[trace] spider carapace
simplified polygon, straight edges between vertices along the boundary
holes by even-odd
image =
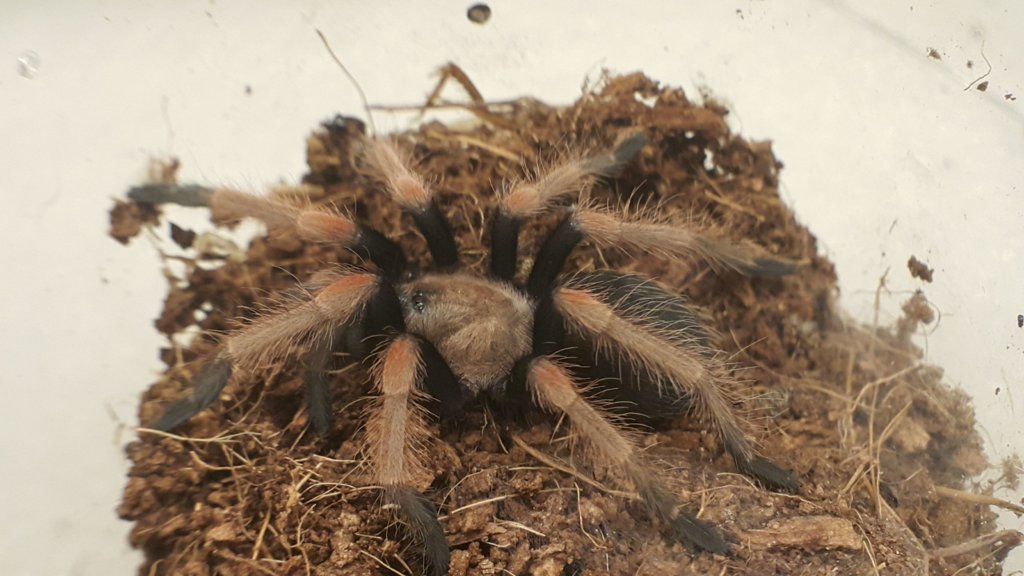
[[[427,240],[433,264],[426,270],[413,270],[397,243],[339,209],[304,205],[227,189],[151,185],[133,189],[128,195],[138,202],[207,205],[218,219],[254,218],[305,241],[341,244],[355,253],[362,266],[329,268],[310,279],[307,298],[253,321],[225,338],[218,354],[206,362],[187,397],[170,406],[150,428],[172,430],[215,401],[234,371],[247,371],[279,361],[297,347],[306,351],[306,393],[311,425],[322,434],[332,427],[329,369],[339,348],[372,364],[370,402],[364,429],[364,450],[385,500],[424,548],[424,561],[430,574],[447,574],[451,553],[434,505],[417,487],[431,483],[418,448],[430,440],[428,419],[457,420],[467,400],[483,393],[516,412],[533,407],[565,418],[594,464],[613,471],[635,489],[651,513],[692,549],[724,555],[731,549],[722,531],[683,508],[658,471],[641,455],[637,432],[609,407],[626,404],[632,413],[657,417],[691,411],[715,431],[740,470],[770,489],[793,491],[798,486],[794,476],[758,455],[747,422],[736,409],[735,381],[686,301],[649,279],[611,270],[580,272],[565,269],[571,252],[581,242],[653,255],[670,260],[698,257],[734,272],[765,277],[789,275],[796,266],[761,249],[639,212],[582,201],[596,180],[613,177],[648,143],[642,132],[623,138],[608,152],[562,161],[534,177],[507,184],[496,196],[489,214],[489,273],[474,275],[461,266],[454,236],[435,193],[390,139],[363,138],[362,164]],[[559,221],[540,246],[524,279],[517,281],[520,231],[525,222],[554,213]],[[616,403],[601,402],[596,396],[611,396]]]

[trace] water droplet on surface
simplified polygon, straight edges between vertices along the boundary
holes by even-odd
[[[24,77],[30,79],[38,75],[40,64],[40,59],[38,54],[31,50],[27,50],[20,55],[17,59],[17,69],[19,74]]]

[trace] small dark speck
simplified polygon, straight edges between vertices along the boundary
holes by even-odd
[[[578,559],[572,562],[567,564],[563,567],[562,576],[580,576],[583,572],[583,563]]]
[[[1024,314],[1019,314],[1017,317],[1017,323],[1019,328],[1024,328]]]
[[[927,50],[927,54],[929,58],[931,58],[935,60],[940,60],[942,59],[940,54],[936,49],[932,48],[928,48]]]
[[[1001,390],[1001,387],[997,387],[995,390],[995,391],[994,395],[998,396]]]
[[[881,495],[889,505],[895,508],[899,506],[899,500],[892,486],[886,483],[881,483],[879,486],[879,491]]]
[[[173,241],[179,246],[184,249],[190,248],[193,244],[197,235],[194,231],[182,228],[173,222],[170,225],[170,235]]]
[[[1004,99],[1008,101],[1016,101],[1016,99],[1017,99],[1015,95],[1011,93],[1007,93],[1004,95]]]
[[[479,3],[471,6],[467,11],[467,18],[472,22],[479,24],[483,24],[487,22],[491,16],[492,10],[487,4]]]
[[[989,83],[988,81],[983,81],[976,86],[976,89],[981,92],[985,92],[987,90]]]
[[[246,84],[248,85],[245,85],[244,91],[247,96],[252,94],[253,90],[251,86],[251,85]]]
[[[967,60],[966,67],[969,69],[973,69],[974,65],[974,64],[973,60]]]

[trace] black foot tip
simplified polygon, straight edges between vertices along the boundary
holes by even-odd
[[[693,552],[698,553],[703,552],[726,556],[731,555],[731,547],[723,533],[712,524],[701,520],[686,512],[681,512],[671,523],[673,529],[686,546]]]
[[[159,419],[146,427],[163,432],[169,432],[189,420],[205,407],[198,405],[194,399],[190,398],[186,398],[175,403],[168,407]]]
[[[211,189],[196,185],[183,185],[164,183],[152,183],[130,188],[127,194],[128,198],[140,204],[175,204],[183,206],[199,207],[208,206],[213,192]]]
[[[783,469],[760,457],[755,457],[745,466],[741,467],[742,472],[756,480],[767,489],[778,492],[797,493],[800,487],[799,481],[792,471]]]
[[[789,261],[781,260],[770,258],[755,258],[752,265],[745,270],[746,274],[752,277],[763,278],[781,278],[793,274],[797,269],[797,264]]]
[[[644,146],[648,143],[648,139],[645,133],[640,132],[623,140],[616,148],[614,154],[615,158],[618,163],[627,163],[633,160],[639,153]]]

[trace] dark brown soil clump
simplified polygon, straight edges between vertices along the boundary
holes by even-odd
[[[927,264],[917,259],[916,256],[911,256],[908,262],[908,268],[912,276],[929,283],[933,282],[934,270],[928,267]]]
[[[972,574],[996,574],[1013,538],[949,549],[994,531],[993,516],[987,506],[958,497],[966,479],[987,467],[969,398],[941,382],[941,370],[925,365],[904,333],[855,325],[833,307],[837,293],[833,265],[818,253],[815,239],[778,197],[779,163],[768,142],[751,142],[728,132],[725,108],[711,100],[698,107],[682,93],[638,74],[612,78],[564,109],[524,99],[504,106],[469,106],[481,121],[463,130],[433,122],[397,138],[437,183],[459,241],[463,264],[482,273],[487,265],[486,220],[493,186],[568,149],[608,147],[622,135],[643,130],[651,141],[620,177],[595,189],[597,201],[642,202],[682,222],[696,221],[803,264],[797,273],[781,279],[751,279],[732,273],[716,273],[703,263],[683,266],[586,247],[575,251],[575,269],[612,268],[649,275],[701,306],[750,391],[749,408],[770,416],[761,439],[765,456],[797,473],[803,486],[796,496],[767,492],[739,474],[712,434],[687,417],[647,437],[648,457],[664,470],[687,507],[738,537],[734,557],[690,554],[636,503],[610,489],[630,488],[593,474],[567,450],[563,428],[540,416],[530,428],[507,430],[484,410],[471,412],[462,431],[436,432],[425,460],[436,478],[427,495],[438,506],[453,553],[452,574],[631,575],[950,574],[973,562]],[[277,574],[419,574],[418,551],[379,503],[360,454],[362,401],[367,389],[365,367],[350,364],[335,376],[335,430],[324,439],[307,431],[300,360],[255,374],[235,375],[218,402],[172,435],[144,432],[127,450],[133,464],[119,514],[135,523],[131,543],[147,553],[139,574],[236,575]],[[213,336],[238,326],[236,321],[329,263],[352,262],[350,254],[285,238],[262,237],[252,240],[244,259],[225,259],[216,267],[201,253],[187,263],[187,277],[174,280],[157,328],[169,336],[197,326],[203,333],[188,348],[165,348],[166,374],[144,394],[139,420],[152,423],[169,403],[185,394],[192,378],[217,346]],[[359,122],[338,117],[308,138],[309,173],[303,195],[345,208],[404,245],[415,262],[426,263],[425,242],[353,165],[353,144],[363,128]],[[117,237],[131,237],[133,205],[120,204],[114,210]],[[523,270],[550,220],[532,226],[522,240]]]

